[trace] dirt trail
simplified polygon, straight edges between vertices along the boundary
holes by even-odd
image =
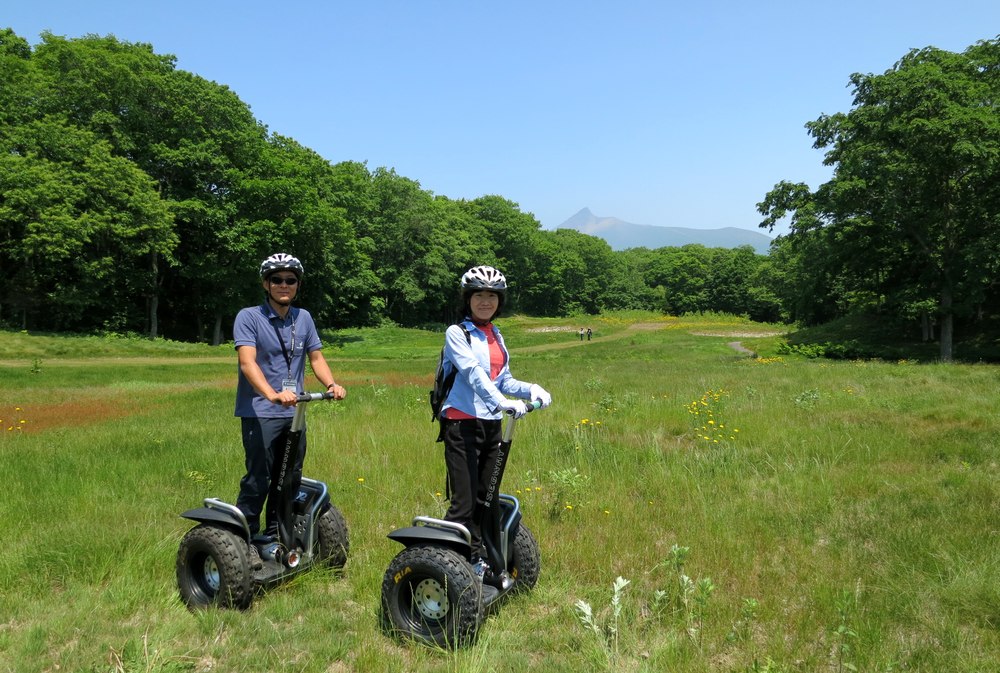
[[[586,345],[587,341],[579,339],[577,329],[562,330],[573,338],[565,342],[523,347],[510,347],[512,353],[525,353],[570,348]],[[612,341],[622,339],[632,332],[657,330],[664,328],[664,323],[634,323],[626,327],[623,331],[591,338],[590,342]]]
[[[741,342],[737,341],[729,342],[728,341],[727,346],[741,353],[753,358],[757,358],[757,354],[753,351],[743,346]]]
[[[573,338],[564,342],[517,348],[513,346],[510,350],[515,353],[524,353],[578,347],[584,345],[588,342],[579,340],[577,330],[569,328],[564,331]],[[654,323],[635,323],[628,326],[622,331],[602,336],[592,338],[591,342],[619,340],[625,338],[632,333],[640,331],[649,331],[667,328],[665,323]],[[760,331],[756,332],[734,331],[719,331],[717,332],[688,332],[694,336],[759,338],[779,335],[780,331]],[[726,344],[731,348],[750,357],[756,357],[756,352],[746,348],[738,341],[731,341]]]

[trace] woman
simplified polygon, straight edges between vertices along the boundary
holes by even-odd
[[[444,519],[466,525],[472,536],[470,562],[478,576],[491,583],[498,581],[485,562],[480,522],[481,508],[490,474],[495,463],[501,439],[501,419],[506,411],[518,419],[528,411],[523,400],[540,401],[542,408],[551,404],[551,396],[542,387],[514,379],[509,370],[509,355],[500,332],[492,323],[503,307],[507,286],[504,275],[491,266],[476,266],[461,277],[461,291],[466,316],[462,323],[448,327],[445,339],[444,360],[457,371],[454,384],[442,407],[440,418],[448,480],[450,505]],[[507,395],[520,399],[510,400]]]

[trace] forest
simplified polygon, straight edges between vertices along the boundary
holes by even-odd
[[[854,314],[882,316],[939,341],[942,360],[950,360],[955,329],[984,320],[1000,307],[996,273],[1000,258],[1000,40],[983,40],[958,53],[928,47],[911,51],[883,74],[850,74],[854,107],[804,124],[807,133],[835,171],[830,181],[814,189],[793,180],[781,181],[757,205],[765,230],[787,222],[790,232],[777,238],[766,256],[745,247],[727,249],[698,246],[614,251],[601,239],[565,229],[543,230],[535,217],[501,194],[457,200],[422,189],[419,180],[353,160],[334,161],[268,129],[232,89],[177,68],[175,57],[109,36],[63,37],[45,33],[36,46],[5,28],[0,39],[0,327],[37,331],[129,333],[218,344],[227,340],[236,311],[261,299],[257,267],[262,258],[278,250],[298,255],[307,270],[301,299],[323,327],[431,326],[454,320],[458,277],[473,264],[492,264],[511,281],[507,311],[537,316],[569,316],[635,308],[675,315],[714,312],[745,316],[756,321],[811,325]]]

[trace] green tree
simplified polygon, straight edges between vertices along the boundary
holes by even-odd
[[[712,255],[709,249],[700,244],[689,244],[676,248],[665,248],[663,253],[667,256],[665,274],[662,280],[664,289],[664,311],[671,314],[678,315],[708,310],[711,308],[706,288],[712,266]]]
[[[255,120],[247,106],[228,88],[176,69],[173,56],[155,54],[150,45],[122,42],[111,36],[68,39],[46,34],[32,57],[45,83],[44,108],[52,114],[64,114],[70,123],[107,140],[114,154],[131,161],[155,180],[160,198],[170,206],[178,243],[173,259],[152,253],[146,261],[157,280],[150,289],[148,326],[151,337],[158,334],[161,291],[170,315],[166,322],[184,337],[194,328],[200,336],[208,324],[219,323],[222,313],[230,310],[231,287],[245,278],[243,270],[249,251],[247,238],[232,230],[244,223],[233,198],[241,180],[252,173],[266,150],[266,130]]]
[[[0,222],[4,235],[0,258],[7,304],[20,313],[22,327],[36,326],[51,329],[125,329],[148,309],[135,301],[150,297],[156,278],[146,262],[150,255],[170,256],[177,242],[172,229],[170,212],[157,193],[153,181],[128,160],[113,155],[108,143],[61,120],[50,118],[10,128],[0,138]],[[16,274],[20,282],[11,282]]]
[[[591,314],[599,313],[605,304],[613,276],[612,271],[618,264],[610,247],[603,239],[568,229],[559,229],[552,232],[540,232],[540,257],[532,266],[537,272],[532,283],[533,290],[526,303],[536,311],[546,315],[568,315],[581,312]]]
[[[0,88],[0,129],[13,127],[21,123],[32,121],[39,116],[37,110],[38,102],[44,89],[31,62],[31,48],[27,41],[17,35],[9,28],[0,30],[0,80],[3,84]]]
[[[459,203],[421,189],[418,182],[398,175],[394,170],[381,168],[373,172],[372,189],[374,212],[367,222],[368,230],[358,232],[372,243],[372,265],[378,274],[377,295],[385,316],[397,324],[410,325],[453,321],[458,279],[463,271],[473,264],[498,264],[491,250],[491,240],[485,227]]]
[[[376,247],[372,237],[363,234],[371,231],[370,221],[375,211],[375,199],[372,184],[372,176],[363,162],[345,161],[333,165],[328,179],[331,204],[342,212],[353,233],[353,264],[344,266],[343,270],[335,273],[329,280],[335,284],[337,300],[334,304],[334,314],[325,325],[338,326],[354,325],[361,326],[378,324],[382,316],[378,309],[376,291],[379,286],[379,279],[374,267],[373,257]]]
[[[233,297],[221,312],[230,317],[251,298],[260,297],[257,264],[265,256],[282,250],[301,258],[306,271],[301,297],[319,324],[325,326],[342,326],[346,324],[363,324],[358,308],[367,303],[374,277],[368,257],[341,203],[343,194],[339,171],[322,157],[291,139],[277,135],[270,138],[262,155],[235,181],[229,200],[233,207],[233,220],[220,231],[234,238],[226,241],[220,248],[240,257],[231,261],[239,267],[241,292],[232,293]]]
[[[802,184],[780,183],[759,206],[766,228],[790,212],[793,234],[818,229],[830,230],[824,239],[830,248],[812,253],[841,261],[854,273],[839,276],[847,299],[862,305],[903,305],[934,297],[941,325],[940,358],[945,361],[952,360],[954,319],[981,303],[997,267],[1000,208],[1000,120],[995,103],[1000,96],[1000,40],[980,42],[959,54],[930,47],[912,51],[882,75],[853,74],[854,106],[851,112],[825,115],[806,125],[818,149],[827,148],[825,163],[834,167],[834,177],[809,195]],[[792,245],[817,242],[815,237],[792,237]]]
[[[780,318],[780,307],[778,299],[769,286],[770,275],[762,273],[767,257],[757,254],[751,246],[741,246],[734,249],[715,248],[712,255],[712,265],[706,284],[707,306],[710,310],[738,315],[745,315],[755,320],[772,321]]]
[[[534,259],[537,233],[541,224],[530,214],[521,212],[517,204],[498,195],[486,195],[473,200],[460,202],[465,210],[482,225],[489,241],[495,263],[506,275],[511,282],[508,300],[509,310],[517,310],[520,305],[520,293],[534,283],[539,274]]]
[[[576,250],[566,244],[568,239],[578,232],[572,232],[568,235],[558,233],[572,230],[539,231],[531,281],[520,294],[521,306],[529,313],[551,316],[564,316],[583,311],[579,297],[588,271],[585,262]]]

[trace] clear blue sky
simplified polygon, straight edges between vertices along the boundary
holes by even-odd
[[[390,167],[434,193],[456,199],[498,193],[536,216],[545,228],[555,228],[582,208],[635,223],[703,228],[733,226],[756,230],[760,219],[754,206],[778,180],[787,179],[817,186],[831,176],[803,126],[820,115],[851,109],[850,74],[884,72],[910,49],[932,46],[957,52],[1000,33],[1000,3],[995,0],[840,0],[836,2],[705,0],[700,2],[560,0],[481,2],[473,0],[231,1],[7,0],[0,22],[35,45],[43,29],[67,37],[112,34],[123,41],[151,43],[157,53],[175,54],[178,67],[231,87],[271,131],[292,137],[331,161],[365,160],[370,168]]]

